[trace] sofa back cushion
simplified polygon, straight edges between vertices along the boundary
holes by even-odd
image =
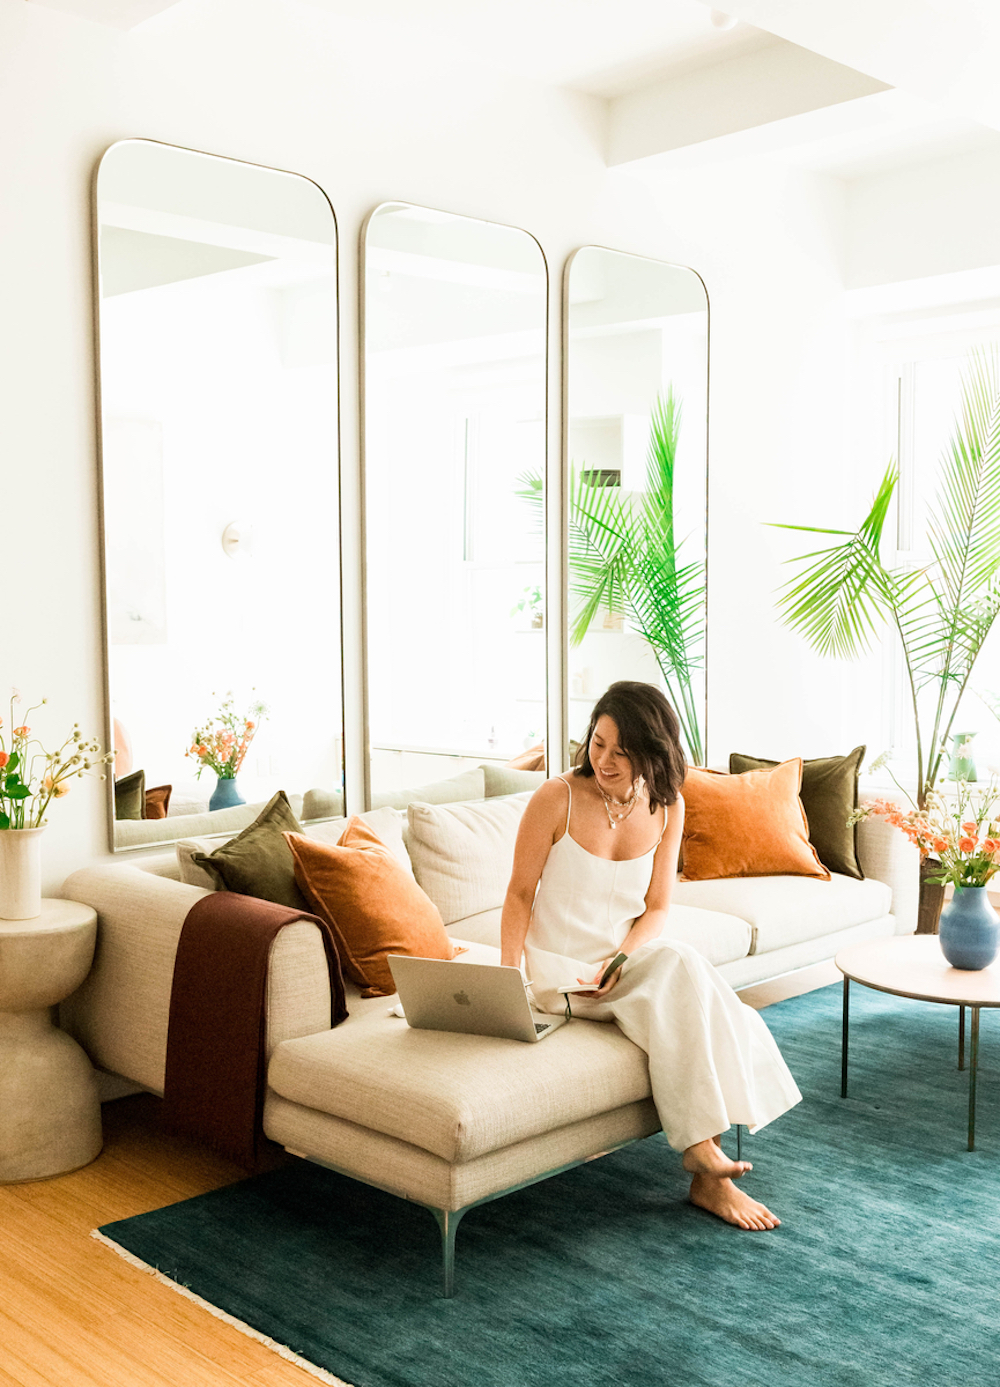
[[[482,767],[485,779],[485,794],[487,798],[509,795],[535,789],[546,780],[545,770],[526,770],[513,767],[484,763]]]
[[[390,807],[404,811],[411,803],[439,804],[482,799],[486,794],[483,768],[478,766],[447,779],[416,787],[372,794],[372,808]]]
[[[408,848],[416,880],[440,911],[446,925],[502,905],[512,870],[515,840],[523,811],[532,794],[528,792],[476,802],[442,805],[415,803],[408,805]]]

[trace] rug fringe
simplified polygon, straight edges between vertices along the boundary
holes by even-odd
[[[331,1387],[352,1387],[347,1383],[244,1322],[234,1317],[167,1276],[103,1234],[97,1228],[90,1233],[90,1237],[112,1250],[131,1266],[153,1276],[160,1282],[209,1312],[213,1316],[233,1327],[248,1337],[262,1344],[282,1358],[296,1365]]]

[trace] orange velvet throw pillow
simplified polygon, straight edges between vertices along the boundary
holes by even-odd
[[[830,879],[830,873],[820,862],[808,839],[808,823],[798,795],[802,773],[802,760],[798,758],[781,763],[772,770],[758,770],[732,775],[688,767],[682,790],[685,806],[683,838],[683,879],[690,881],[750,876],[797,875]]]
[[[290,831],[284,834],[293,855],[295,880],[315,913],[330,925],[336,938],[345,974],[362,988],[365,997],[390,996],[396,991],[387,959],[389,953],[449,960],[456,954],[436,906],[363,819],[353,816],[335,846]]]

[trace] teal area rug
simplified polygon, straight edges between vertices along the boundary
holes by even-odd
[[[957,1072],[957,1011],[852,988],[851,1097],[839,1099],[841,988],[833,987],[773,1006],[764,1013],[806,1097],[796,1109],[743,1144],[756,1168],[744,1183],[784,1220],[771,1234],[739,1232],[688,1206],[678,1158],[659,1136],[468,1213],[458,1231],[456,1298],[440,1299],[438,1230],[428,1212],[304,1162],[101,1230],[106,1238],[238,1320],[355,1387],[823,1387],[992,1387],[1000,1378],[1000,1226],[996,1177],[1000,1147],[1000,1026],[994,1013],[983,1011],[977,1151],[966,1152],[967,1074]]]

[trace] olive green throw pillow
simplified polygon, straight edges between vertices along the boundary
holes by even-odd
[[[144,770],[140,769],[115,781],[114,788],[115,820],[142,820],[144,815],[145,777]]]
[[[295,816],[284,791],[278,791],[250,826],[210,854],[194,852],[190,860],[203,868],[216,882],[219,889],[252,896],[311,913],[311,908],[295,881],[294,859],[284,833],[302,834],[302,828]]]
[[[856,828],[847,826],[847,820],[858,804],[858,776],[867,747],[859,746],[844,756],[804,760],[800,796],[809,825],[809,840],[823,865],[833,872],[860,880],[865,878],[857,855]],[[748,771],[774,768],[779,762],[733,753],[729,760],[730,774],[739,774]]]

